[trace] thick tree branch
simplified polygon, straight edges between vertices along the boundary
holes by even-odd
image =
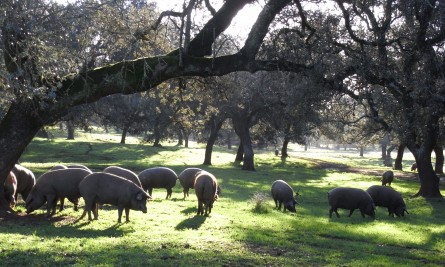
[[[260,13],[247,38],[244,47],[239,51],[242,55],[250,58],[254,58],[263,42],[264,38],[268,32],[269,27],[272,22],[277,14],[287,5],[293,1],[291,0],[270,0],[268,2]]]
[[[240,10],[247,4],[252,1],[246,0],[227,0],[219,10],[215,14],[206,24],[203,28],[194,38],[190,43],[188,53],[188,55],[197,57],[208,56],[212,55],[212,46],[216,38],[229,27],[233,18],[235,17],[239,10]]]

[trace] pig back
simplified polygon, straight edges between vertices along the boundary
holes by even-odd
[[[38,191],[44,195],[50,194],[54,194],[60,197],[79,197],[79,189],[78,187],[81,181],[88,175],[93,172],[83,169],[69,168],[67,169],[62,169],[50,171],[44,174],[37,179],[34,189]]]
[[[142,185],[145,188],[172,188],[176,185],[176,181],[178,177],[176,173],[172,169],[165,167],[153,167],[155,168],[150,168],[143,171],[138,175]]]
[[[398,204],[403,201],[403,199],[400,193],[391,188],[385,186],[373,185],[366,190],[372,198],[376,206],[388,207],[393,204]]]
[[[142,189],[132,182],[126,179],[116,175],[109,173],[99,172],[88,175],[79,185],[80,195],[85,199],[90,199],[95,198],[98,203],[114,205],[123,204],[127,206],[131,201],[134,196],[140,192],[142,192],[145,197],[146,195]]]
[[[134,183],[138,186],[142,188],[142,186],[137,174],[132,171],[128,169],[116,166],[110,166],[106,168],[105,168],[103,172],[112,174],[125,178],[130,181]]]
[[[335,208],[352,209],[356,209],[373,203],[371,196],[365,191],[361,189],[355,188],[338,187],[333,189],[328,192],[328,200],[330,205]]]

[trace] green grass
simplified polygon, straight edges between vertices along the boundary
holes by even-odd
[[[16,209],[19,216],[0,219],[0,265],[29,266],[271,266],[445,266],[445,201],[408,198],[417,192],[419,183],[411,179],[398,179],[397,175],[414,175],[409,172],[397,172],[393,187],[404,195],[410,214],[402,218],[390,218],[385,209],[379,208],[375,220],[368,218],[363,219],[358,210],[348,219],[348,211],[340,210],[341,218],[328,218],[327,190],[339,186],[351,186],[365,189],[371,185],[379,183],[380,175],[386,168],[382,166],[377,153],[368,153],[362,158],[358,156],[358,151],[336,151],[313,149],[306,152],[296,146],[291,148],[290,158],[284,162],[271,151],[255,151],[256,172],[241,171],[233,162],[235,151],[215,147],[211,166],[202,166],[204,151],[202,147],[192,142],[191,148],[180,148],[171,143],[162,148],[154,148],[129,138],[129,144],[117,144],[118,136],[87,134],[73,141],[56,138],[51,141],[36,138],[29,146],[21,159],[22,164],[35,172],[37,177],[57,163],[82,163],[97,172],[110,165],[120,165],[138,172],[153,166],[169,166],[178,173],[187,167],[196,166],[209,170],[216,175],[224,193],[216,203],[209,217],[195,216],[197,202],[193,190],[188,199],[182,201],[182,191],[178,182],[174,190],[172,200],[165,200],[166,190],[154,190],[153,200],[147,204],[148,214],[131,210],[129,223],[117,224],[117,211],[114,207],[106,206],[99,211],[99,220],[88,223],[85,218],[79,221],[82,210],[74,212],[70,202],[64,211],[58,213],[50,220],[45,219],[43,209],[26,216],[22,201]],[[296,214],[275,210],[272,198],[262,197],[258,208],[258,196],[270,195],[271,183],[277,179],[287,180],[301,194]],[[340,163],[362,171],[357,172],[339,171],[327,163]],[[404,164],[407,170],[412,159],[407,156]]]

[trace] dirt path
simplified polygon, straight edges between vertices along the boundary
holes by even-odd
[[[351,167],[345,164],[340,163],[336,163],[310,158],[302,158],[309,161],[310,161],[314,168],[326,170],[332,170],[342,172],[356,173],[373,176],[377,176],[382,177],[382,170],[377,170],[362,168]],[[419,180],[417,172],[409,172],[405,171],[393,170],[395,176],[400,179],[413,181],[414,180]]]

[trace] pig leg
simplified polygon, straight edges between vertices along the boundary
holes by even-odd
[[[351,217],[352,213],[353,215],[354,209],[351,209],[349,214],[348,217]],[[364,214],[361,215],[364,216]]]
[[[73,202],[74,207],[74,211],[78,211],[78,203],[79,199],[77,198],[68,198],[68,199],[72,204]]]
[[[99,204],[96,202],[94,202],[93,205],[93,211],[94,219],[97,220],[98,218],[98,212]]]
[[[202,215],[202,211],[203,209],[202,204],[203,204],[201,200],[198,199],[198,210],[197,215]]]
[[[129,208],[125,208],[126,222],[127,222],[131,221],[129,219],[129,213],[130,209]]]
[[[149,187],[151,188],[148,188],[148,192],[150,196],[152,196],[152,192],[153,188]]]
[[[94,203],[91,199],[87,198],[83,198],[85,199],[85,208],[84,206],[85,212],[89,213],[88,214],[88,220],[90,221],[92,220],[91,213],[94,208]],[[94,211],[93,212],[94,214]]]
[[[282,201],[279,200],[278,203],[279,203],[278,207],[278,211],[279,209],[281,212]],[[283,206],[283,208],[284,208],[284,207]]]
[[[168,188],[167,190],[167,194],[166,199],[171,198],[172,192],[172,188]]]
[[[336,208],[334,209],[335,208],[331,208],[329,211],[329,215],[330,219],[332,216],[332,212],[336,212],[335,213],[338,218],[340,217],[338,213]]]
[[[64,197],[60,198],[60,203],[59,212],[62,211],[63,211],[64,207],[64,198],[62,198]]]
[[[47,213],[46,217],[48,218],[55,214],[56,210],[57,198],[54,196],[50,195],[46,197],[47,203]]]
[[[121,223],[121,220],[123,208],[122,206],[118,206],[118,223]]]

